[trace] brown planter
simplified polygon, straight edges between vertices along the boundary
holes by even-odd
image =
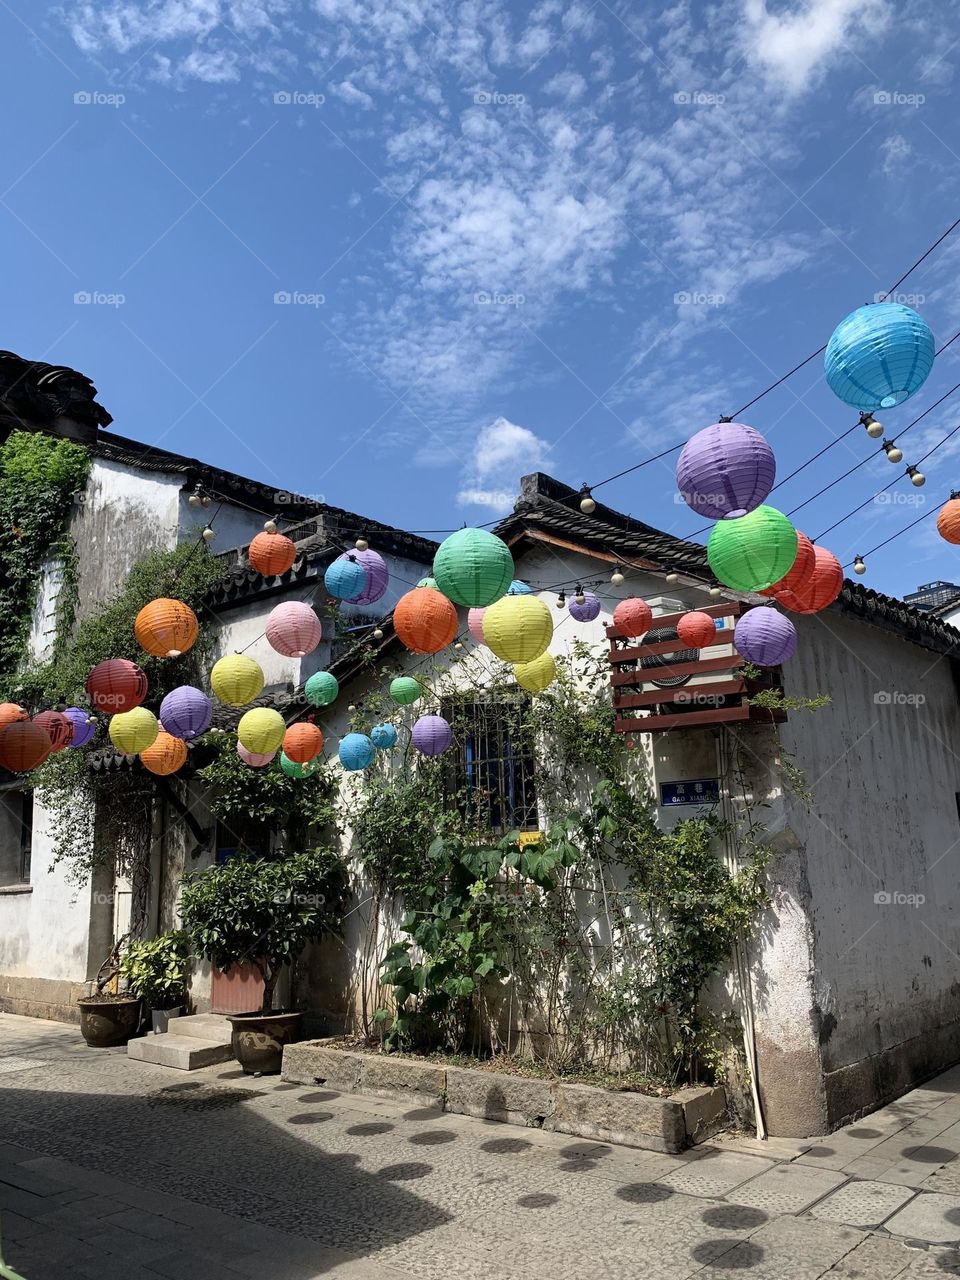
[[[227,1015],[232,1027],[231,1047],[243,1071],[247,1074],[275,1074],[280,1072],[284,1046],[294,1042],[300,1037],[303,1019],[303,1012],[289,1012],[257,1013]]]
[[[141,1015],[141,1000],[131,997],[119,997],[101,998],[92,997],[81,999],[77,1003],[80,1010],[80,1031],[89,1047],[110,1047],[124,1044],[138,1031]]]

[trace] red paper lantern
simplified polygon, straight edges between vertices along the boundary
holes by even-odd
[[[708,614],[698,611],[690,611],[682,616],[677,623],[677,631],[678,639],[691,648],[699,649],[709,646],[714,642],[716,635],[716,625],[714,619]]]
[[[960,545],[960,496],[952,496],[941,509],[937,518],[937,529],[940,536],[949,543],[955,545]]]
[[[51,753],[56,753],[70,745],[74,734],[74,726],[72,721],[65,715],[54,710],[48,710],[33,717],[33,723],[40,726],[49,736],[51,743]]]
[[[0,766],[14,772],[27,772],[39,766],[50,756],[52,745],[49,735],[43,727],[31,721],[20,721],[7,726],[0,731]]]
[[[194,611],[179,599],[159,598],[152,601],[139,611],[134,622],[134,630],[137,641],[144,650],[155,657],[176,657],[188,651],[194,645],[199,633],[199,624]]]
[[[843,585],[843,570],[837,558],[823,547],[814,546],[815,564],[813,572],[797,591],[779,591],[776,598],[779,602],[792,612],[803,614],[814,614],[828,607],[838,597]]]
[[[777,598],[780,591],[796,592],[801,591],[814,572],[815,562],[814,545],[807,536],[797,529],[797,556],[789,572],[778,582],[760,592],[761,595]]]
[[[315,724],[304,721],[292,725],[287,729],[283,739],[283,750],[288,758],[298,764],[305,764],[314,759],[322,749],[324,740],[322,732]]]
[[[86,688],[95,709],[110,715],[128,711],[142,704],[146,696],[148,688],[147,677],[140,667],[125,659],[108,659],[96,665],[88,677]]]
[[[186,742],[161,730],[150,747],[140,753],[140,759],[145,768],[152,773],[159,776],[166,776],[177,772],[186,761],[188,752]]]
[[[0,729],[15,722],[28,720],[29,716],[26,710],[18,704],[10,702],[0,703]]]
[[[278,533],[261,532],[252,541],[249,547],[248,554],[251,565],[256,571],[265,576],[276,576],[284,574],[291,568],[296,558],[296,545],[290,538]]]
[[[438,652],[449,645],[456,636],[458,628],[458,617],[455,605],[437,590],[428,587],[414,589],[405,594],[396,604],[393,615],[394,628],[398,638],[410,651],[421,654],[430,654]]]
[[[618,603],[614,611],[613,618],[614,626],[630,637],[640,637],[649,630],[653,620],[653,615],[649,606],[644,600],[637,598],[629,598]]]

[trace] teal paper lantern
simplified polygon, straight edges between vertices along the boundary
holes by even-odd
[[[309,677],[304,686],[304,693],[307,700],[313,707],[323,707],[332,704],[336,699],[339,693],[339,684],[336,678],[330,672],[317,672]]]
[[[394,679],[390,685],[390,695],[393,701],[400,706],[409,705],[415,702],[420,698],[422,691],[419,681],[415,677],[401,676]]]
[[[436,580],[431,576],[427,576],[421,578],[416,585],[421,588],[428,587],[435,590],[438,589]]]
[[[738,591],[759,592],[778,582],[790,571],[797,556],[798,541],[796,531],[786,516],[774,508],[763,504],[748,513],[734,513],[715,524],[708,541],[707,554],[709,565],[719,582]]]
[[[891,408],[904,402],[923,385],[931,370],[935,354],[934,335],[917,311],[899,303],[883,302],[858,308],[841,321],[830,338],[824,357],[825,377],[832,391],[843,401],[861,411]]]
[[[295,779],[301,779],[309,776],[315,772],[318,766],[313,760],[302,765],[290,759],[282,750],[280,756],[280,769],[288,776]]]
[[[398,736],[396,728],[391,723],[381,723],[372,728],[370,734],[371,741],[378,750],[390,750],[397,744]]]
[[[510,584],[506,594],[513,596],[532,594],[532,588],[523,581],[514,579]]]
[[[367,582],[367,574],[362,563],[354,556],[348,553],[339,557],[328,566],[324,576],[324,583],[327,593],[332,597],[345,600],[351,600],[363,593]]]
[[[454,603],[467,607],[482,607],[492,604],[506,594],[513,580],[514,564],[510,550],[502,540],[486,530],[467,528],[450,535],[440,546],[434,558],[433,570],[438,589]]]
[[[360,771],[366,769],[374,760],[376,753],[376,749],[370,737],[359,733],[349,733],[341,741],[339,747],[339,758],[345,771]]]

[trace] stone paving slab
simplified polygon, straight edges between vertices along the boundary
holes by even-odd
[[[824,1280],[898,1280],[905,1275],[911,1256],[899,1240],[894,1240],[881,1235],[873,1235],[866,1238],[842,1258],[824,1275]]]
[[[913,1198],[914,1190],[885,1183],[854,1179],[847,1182],[811,1208],[810,1213],[818,1219],[836,1222],[865,1229],[877,1228],[889,1217]]]
[[[847,1179],[845,1174],[829,1170],[815,1169],[794,1164],[778,1164],[730,1194],[737,1203],[762,1209],[771,1216],[800,1213],[843,1183]]]
[[[960,1197],[931,1193],[920,1193],[885,1223],[886,1229],[894,1234],[930,1243],[952,1243],[960,1241]]]
[[[729,1275],[734,1271],[746,1271],[753,1280],[818,1280],[865,1239],[861,1233],[844,1226],[786,1217],[776,1219],[761,1227],[746,1241],[738,1245],[701,1273],[705,1280]]]
[[[742,1184],[773,1167],[773,1161],[759,1157],[731,1152],[712,1150],[693,1162],[682,1162],[682,1166],[662,1179],[664,1184],[679,1192],[704,1197],[716,1197],[725,1195]]]

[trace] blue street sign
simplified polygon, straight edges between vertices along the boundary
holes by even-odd
[[[660,783],[660,803],[663,807],[679,805],[714,805],[719,803],[719,785],[717,779],[694,779]]]

